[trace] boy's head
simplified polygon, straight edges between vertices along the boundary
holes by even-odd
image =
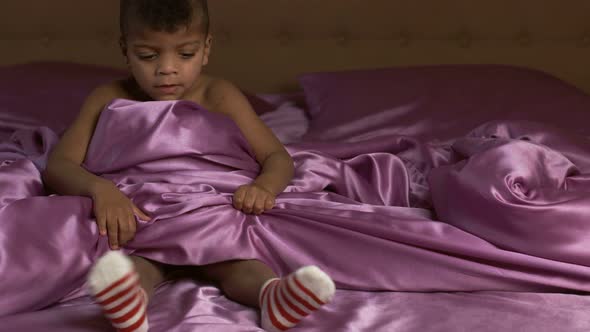
[[[155,31],[174,32],[180,28],[192,26],[194,23],[201,28],[201,32],[206,36],[209,32],[209,20],[208,5],[206,0],[120,0],[120,27],[122,38],[126,38],[131,27],[137,26],[146,27]]]
[[[180,99],[189,94],[196,85],[203,66],[207,64],[211,43],[211,37],[209,33],[209,20],[207,0],[120,0],[120,21],[121,35],[120,44],[132,74],[142,90],[154,100]]]

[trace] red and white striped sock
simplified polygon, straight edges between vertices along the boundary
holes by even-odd
[[[261,324],[263,329],[273,332],[284,331],[298,324],[302,319],[329,302],[332,298],[335,292],[335,286],[330,277],[316,266],[306,266],[281,279],[275,278],[268,281],[262,286],[259,299],[261,311]]]
[[[106,317],[119,332],[148,332],[148,323],[146,314],[147,298],[145,291],[140,287],[138,275],[135,270],[133,262],[128,257],[117,251],[110,251],[98,260],[91,270],[89,276],[89,284],[93,295],[97,303],[101,306]]]

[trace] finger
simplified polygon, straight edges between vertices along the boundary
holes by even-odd
[[[129,209],[128,213],[126,216],[125,220],[127,228],[127,231],[125,235],[125,242],[121,244],[124,245],[128,243],[128,242],[132,240],[135,234],[136,223],[134,214],[132,210],[133,209]]]
[[[271,197],[268,197],[265,202],[265,210],[269,210],[273,208],[275,204],[275,199]]]
[[[133,239],[136,232],[137,225],[134,214],[131,212],[128,219],[129,221],[129,236],[130,236],[129,240]]]
[[[246,193],[246,188],[242,186],[238,188],[234,194],[233,199],[233,204],[234,208],[238,210],[242,210],[244,200]]]
[[[96,219],[98,226],[100,235],[102,236],[106,236],[107,234],[107,226],[106,217],[104,213],[100,212],[95,212]]]
[[[256,215],[259,215],[263,213],[264,211],[265,204],[266,200],[264,197],[258,197],[254,204],[253,210]]]
[[[252,213],[253,208],[256,200],[257,194],[255,190],[249,189],[246,194],[243,204],[242,211],[249,214]]]
[[[118,249],[118,225],[117,221],[116,216],[112,215],[113,214],[108,214],[107,221],[107,228],[109,243],[112,249]]]
[[[129,229],[128,214],[122,213],[124,212],[120,212],[117,216],[117,222],[119,231],[118,236],[118,244],[121,246],[125,245],[128,239],[129,235]]]
[[[128,213],[124,218],[124,219],[120,221],[120,230],[125,230],[119,235],[120,243],[118,243],[122,246],[126,245],[134,236],[135,232],[135,218],[133,214],[130,209]]]
[[[132,204],[133,213],[138,216],[140,220],[146,221],[150,221],[151,219],[151,217],[149,216],[135,205],[136,204]]]

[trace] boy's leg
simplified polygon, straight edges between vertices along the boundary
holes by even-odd
[[[146,293],[148,300],[152,298],[155,288],[158,284],[162,283],[165,279],[164,266],[160,263],[149,260],[139,256],[129,256],[134,265],[136,271],[139,277],[139,281],[140,285]]]
[[[217,284],[228,298],[243,304],[261,309],[261,326],[268,331],[284,331],[296,325],[299,321],[331,300],[336,289],[333,282],[328,275],[315,266],[308,266],[301,268],[287,276],[282,278],[277,278],[276,274],[267,266],[258,260],[248,260],[246,261],[231,261],[198,267],[198,272],[200,276],[210,280]]]
[[[260,290],[264,284],[269,280],[278,277],[268,266],[261,262],[256,260],[237,260],[217,263],[204,266],[195,267],[198,276],[212,282],[218,286],[229,299],[248,306],[259,308],[259,298]]]
[[[164,280],[163,268],[158,264],[137,256],[128,256],[116,251],[111,251],[99,259],[93,267],[89,275],[89,284],[93,295],[97,303],[101,306],[106,317],[119,332],[145,332],[149,329],[146,313],[147,302],[153,293],[155,286]]]

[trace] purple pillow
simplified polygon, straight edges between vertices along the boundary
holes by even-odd
[[[126,72],[122,70],[98,66],[56,62],[41,62],[1,67],[0,68],[0,113],[37,122],[38,124],[47,126],[58,132],[63,131],[76,116],[86,97],[96,86],[125,76]]]
[[[242,92],[245,96],[251,105],[255,112],[259,115],[274,111],[277,107],[277,106],[272,104],[256,95],[246,91],[242,91]]]
[[[429,66],[331,72],[310,73],[300,76],[299,80],[305,94],[311,118],[309,132],[304,136],[304,140],[341,140],[368,133],[390,133],[414,136],[427,140],[444,140],[464,135],[482,123],[493,120],[528,120],[550,123],[577,131],[589,132],[587,121],[590,116],[590,97],[577,88],[543,72],[523,68],[500,65],[435,65]]]
[[[93,65],[58,62],[37,62],[32,63],[0,67],[0,115],[4,118],[17,120],[21,123],[27,123],[33,125],[45,125],[60,133],[75,119],[85,99],[94,88],[105,83],[128,76],[128,72],[125,70]],[[263,114],[274,110],[276,106],[251,93],[243,92],[258,114]]]

